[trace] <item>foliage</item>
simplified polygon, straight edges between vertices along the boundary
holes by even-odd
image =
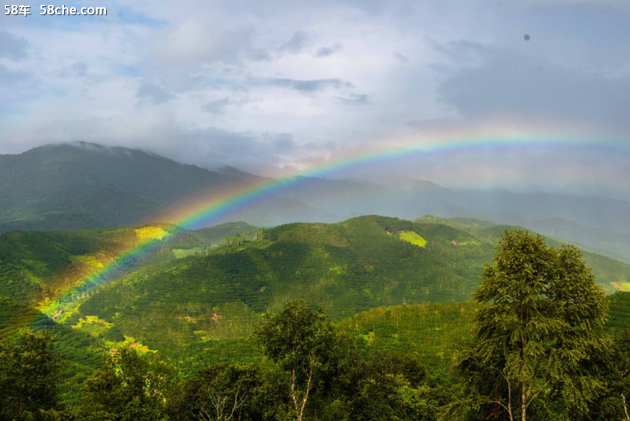
[[[88,421],[106,420],[119,421],[152,421],[167,420],[166,405],[167,400],[173,392],[172,388],[176,381],[174,371],[167,365],[160,361],[151,360],[147,357],[142,357],[130,348],[123,348],[106,357],[105,368],[96,370],[90,378],[84,383],[84,392],[78,410],[78,419]]]
[[[299,421],[304,419],[306,407],[309,402],[309,395],[315,394],[315,389],[323,387],[327,376],[336,369],[337,362],[340,345],[340,339],[331,324],[324,321],[325,315],[321,309],[314,311],[304,303],[288,302],[283,311],[273,316],[265,314],[265,320],[258,328],[256,334],[264,350],[265,354],[275,361],[281,369],[288,373],[289,377],[290,396],[295,417]]]
[[[43,419],[45,414],[59,408],[59,393],[58,386],[63,366],[61,357],[53,352],[54,340],[52,336],[45,332],[34,332],[26,330],[19,334],[17,343],[7,339],[0,341],[0,419],[20,420]]]
[[[228,222],[197,230],[194,232],[204,238],[209,244],[218,245],[222,243],[226,238],[235,236],[240,234],[253,233],[258,231],[257,227],[245,222],[240,221],[238,222]]]
[[[472,342],[472,320],[477,307],[474,303],[464,302],[462,303],[440,303],[383,307],[367,311],[339,321],[338,325],[341,330],[357,338],[358,346],[362,351],[369,353],[385,352],[412,356],[423,362],[434,375],[444,377],[450,376],[451,369],[460,348]]]
[[[571,246],[563,246],[559,249],[547,247],[542,237],[533,235],[526,231],[506,231],[498,246],[492,264],[485,267],[481,277],[482,281],[473,298],[482,305],[475,316],[475,342],[470,354],[460,365],[473,387],[486,396],[485,400],[506,410],[511,420],[518,418],[525,421],[528,408],[536,399],[550,401],[555,399],[578,412],[586,410],[588,401],[596,397],[603,387],[602,380],[590,375],[582,366],[593,354],[602,353],[607,346],[602,334],[607,311],[604,294],[594,281],[593,276],[582,260],[579,250]]]
[[[399,234],[400,239],[408,242],[412,244],[416,245],[420,247],[425,247],[427,241],[419,235],[413,231],[409,232],[401,231]]]
[[[208,366],[198,371],[196,375],[186,380],[171,407],[172,418],[183,421],[192,420],[215,421],[245,420],[258,419],[260,409],[256,405],[256,393],[262,382],[262,373],[259,367],[252,365],[241,366],[224,363]]]

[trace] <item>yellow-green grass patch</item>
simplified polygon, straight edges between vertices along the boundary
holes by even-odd
[[[425,247],[427,241],[422,237],[415,232],[411,231],[401,231],[399,234],[399,238],[402,240],[418,246],[421,247]]]

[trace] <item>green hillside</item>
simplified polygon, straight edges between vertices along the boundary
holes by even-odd
[[[136,268],[174,259],[177,255],[172,251],[185,249],[204,250],[210,245],[200,236],[165,223],[125,228],[97,230],[38,232],[34,231],[17,231],[0,234],[0,295],[35,305],[40,305],[59,296],[65,291],[74,286],[88,275],[97,272],[114,261],[121,253],[143,243],[148,238],[162,239],[151,251],[134,259],[128,260],[124,266],[119,265],[108,275],[110,280]]]
[[[582,250],[583,255],[588,267],[592,268],[593,273],[597,281],[606,293],[610,294],[619,291],[630,291],[630,277],[629,264],[598,253],[589,248],[585,249],[578,245]],[[498,239],[502,236],[505,230],[520,229],[525,229],[519,226],[496,224],[490,221],[480,219],[456,217],[447,219],[430,215],[427,215],[415,220],[416,223],[427,223],[447,225],[452,227],[469,233],[482,241],[492,244],[496,244]],[[553,247],[558,247],[569,242],[554,238],[546,237],[546,242]],[[605,254],[611,254],[604,251]]]
[[[91,316],[112,324],[126,336],[135,338],[151,349],[182,356],[194,349],[200,350],[217,340],[227,339],[234,340],[249,335],[263,311],[275,311],[291,300],[304,299],[310,304],[323,306],[332,319],[337,320],[371,309],[385,306],[468,301],[476,286],[483,264],[490,261],[495,243],[490,240],[499,227],[490,227],[479,237],[443,224],[426,224],[376,216],[366,216],[335,224],[289,224],[266,230],[261,240],[243,239],[198,255],[143,269],[108,285],[81,302],[78,309],[65,321],[74,325]],[[601,257],[588,255],[588,263],[596,267],[599,283],[607,285],[630,274],[630,266]]]
[[[252,225],[242,221],[236,222],[228,222],[209,227],[196,230],[195,233],[201,236],[211,245],[217,245],[222,243],[228,237],[233,237],[237,235],[242,235],[248,233],[254,233],[258,231],[258,227]]]
[[[156,350],[171,357],[216,361],[232,356],[232,349],[246,360],[252,356],[240,346],[241,339],[250,336],[263,311],[278,311],[288,300],[305,299],[309,304],[322,306],[333,320],[347,319],[359,313],[385,306],[402,306],[405,310],[420,305],[469,301],[484,263],[490,262],[496,240],[506,227],[483,221],[445,221],[425,217],[416,222],[377,216],[365,216],[334,224],[312,223],[294,223],[245,235],[253,227],[243,223],[227,224],[194,232],[184,231],[169,225],[148,225],[128,228],[66,232],[13,232],[0,235],[0,295],[31,306],[20,309],[25,313],[46,307],[49,318],[88,335],[107,348],[129,340],[139,349]],[[124,250],[134,247],[146,238],[159,239],[153,248],[109,273],[101,289],[80,289],[63,303],[55,300],[90,274],[98,271]],[[611,283],[625,284],[630,273],[630,266],[604,257],[586,253],[587,264],[593,267],[599,283],[612,291]],[[385,350],[398,347],[406,353],[416,342],[399,343],[395,335],[402,334],[392,325],[369,341],[381,341]],[[355,326],[359,335],[369,335],[365,323]],[[452,311],[469,311],[467,304],[453,305]],[[212,244],[233,233],[222,246]],[[13,320],[25,320],[20,312],[12,315]],[[444,327],[435,325],[426,332],[437,332]],[[6,328],[10,319],[6,316],[0,328]],[[435,316],[446,320],[456,316]]]
[[[336,325],[351,337],[362,351],[369,354],[378,353],[393,353],[413,356],[423,363],[434,375],[449,376],[460,351],[471,342],[473,328],[472,324],[477,305],[471,302],[459,302],[457,303],[437,303],[380,307],[368,310],[337,321]],[[184,357],[180,360],[187,373],[192,373],[198,368],[222,362],[247,363],[261,361],[262,353],[254,338],[248,336],[243,338],[216,340],[192,343],[186,350]],[[630,328],[630,293],[621,292],[608,296],[609,316],[607,326],[609,330]]]
[[[266,310],[275,311],[288,301],[302,298],[313,304],[325,306],[329,315],[336,320],[371,308],[387,305],[467,300],[474,289],[483,263],[488,260],[492,252],[492,246],[477,241],[467,233],[446,226],[422,225],[396,219],[372,216],[352,219],[339,224],[290,224],[267,230],[263,240],[225,246],[207,255],[193,256],[174,262],[159,270],[148,268],[108,285],[84,301],[69,322],[74,323],[87,316],[95,316],[116,324],[126,336],[133,336],[154,349],[215,339],[238,338],[249,334],[260,313]],[[414,232],[428,241],[423,248],[400,238],[400,232]]]

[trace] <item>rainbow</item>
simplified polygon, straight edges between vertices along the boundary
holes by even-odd
[[[426,155],[441,156],[458,153],[486,151],[490,152],[518,150],[525,148],[540,147],[553,149],[571,147],[603,149],[609,152],[628,154],[627,150],[622,148],[615,142],[597,142],[564,138],[555,136],[543,137],[538,136],[534,138],[507,137],[450,139],[416,144],[404,144],[398,147],[372,150],[330,161],[310,169],[299,171],[289,177],[285,177],[231,191],[218,196],[201,199],[197,198],[179,207],[169,222],[185,230],[195,229],[209,225],[234,212],[262,201],[269,197],[303,184],[315,177],[339,177],[350,171],[379,164]],[[77,294],[106,283],[119,268],[124,267],[131,261],[149,252],[165,238],[149,237],[143,240],[138,241],[119,251],[111,262],[79,279],[74,287],[40,305],[40,310],[51,315],[64,308]],[[175,230],[166,234],[166,237],[179,231]]]

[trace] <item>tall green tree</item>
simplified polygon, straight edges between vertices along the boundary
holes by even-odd
[[[262,381],[262,374],[260,368],[254,365],[237,366],[226,363],[220,363],[200,369],[197,374],[184,382],[178,397],[171,407],[172,419],[180,421],[224,421],[260,419],[254,400],[256,392]]]
[[[57,388],[63,366],[63,361],[60,355],[54,353],[54,346],[55,340],[49,332],[24,330],[18,336],[17,341],[7,339],[0,341],[0,420],[31,420],[44,419],[52,414],[59,405],[59,394]]]
[[[84,391],[78,411],[78,419],[85,421],[164,421],[168,419],[166,409],[167,399],[172,395],[175,382],[175,374],[171,367],[162,362],[138,355],[134,349],[124,348],[106,358],[106,367],[95,371],[91,377],[84,383]]]
[[[502,410],[507,412],[507,419],[526,421],[530,407],[542,408],[560,405],[578,411],[586,411],[588,401],[596,397],[603,386],[602,380],[583,369],[591,355],[603,353],[607,345],[602,329],[607,315],[607,309],[604,293],[595,283],[592,273],[585,265],[579,249],[566,245],[556,249],[548,247],[542,237],[525,231],[506,231],[499,241],[492,264],[484,266],[479,287],[474,294],[474,300],[482,304],[475,317],[475,342],[470,355],[460,364],[492,409],[490,415],[498,419]]]
[[[287,303],[283,311],[272,316],[266,313],[264,322],[258,327],[257,336],[264,349],[266,354],[278,364],[280,368],[289,375],[288,385],[293,417],[299,421],[305,419],[309,402],[314,393],[318,392],[327,387],[326,383],[334,376],[338,361],[341,339],[337,331],[330,323],[325,321],[326,316],[322,309],[313,310],[303,302],[292,301]]]

